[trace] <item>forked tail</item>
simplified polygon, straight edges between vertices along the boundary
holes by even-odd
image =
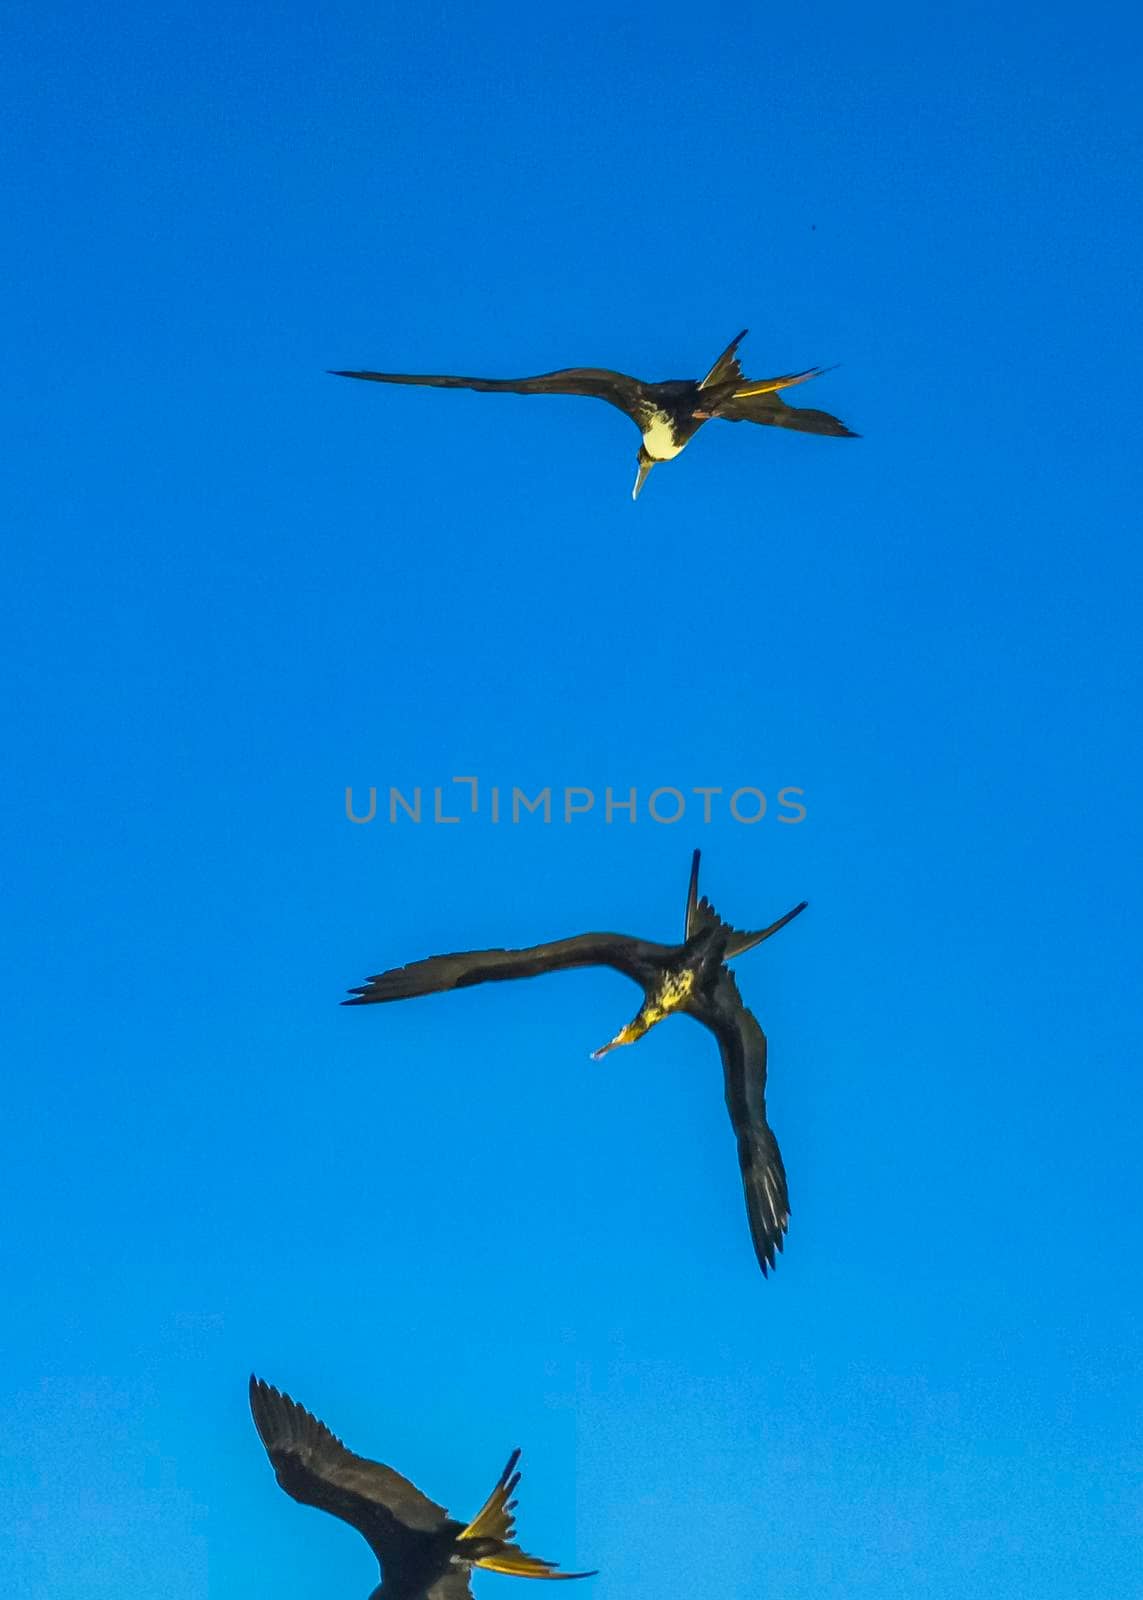
[[[706,897],[699,897],[698,890],[699,867],[701,851],[694,850],[686,907],[685,936],[688,940],[705,928],[712,927],[726,933],[727,941],[724,959],[728,961],[754,947],[778,931],[808,907],[808,902],[803,901],[763,930],[747,931],[737,929],[723,920]]]
[[[472,1565],[505,1574],[537,1579],[570,1580],[593,1576],[595,1572],[560,1572],[555,1564],[527,1554],[515,1542],[514,1493],[521,1476],[516,1469],[520,1454],[518,1448],[511,1455],[494,1489],[475,1517],[458,1537],[458,1556]]]

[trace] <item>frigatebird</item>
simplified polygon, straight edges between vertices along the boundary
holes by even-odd
[[[466,1525],[455,1519],[392,1468],[350,1452],[325,1425],[287,1395],[252,1375],[249,1388],[252,1416],[281,1487],[297,1501],[330,1512],[362,1533],[381,1565],[382,1580],[368,1600],[472,1600],[468,1574],[473,1566],[521,1577],[572,1580],[596,1574],[560,1572],[554,1564],[526,1554],[514,1543],[514,1492],[519,1482],[519,1450],[513,1451],[493,1491],[474,1519]]]
[[[634,1043],[664,1017],[678,1011],[705,1025],[717,1037],[723,1065],[726,1101],[735,1133],[752,1241],[764,1277],[776,1264],[776,1251],[782,1250],[789,1217],[786,1177],[779,1149],[766,1118],[767,1041],[759,1022],[743,1003],[728,962],[766,940],[807,908],[805,900],[761,931],[740,931],[722,920],[706,897],[698,896],[700,851],[694,850],[688,891],[683,943],[669,946],[615,933],[589,933],[523,949],[494,949],[437,956],[378,974],[351,991],[346,1006],[385,1002],[459,988],[487,981],[530,977],[563,969],[596,965],[611,966],[643,987],[645,1001],[634,1019],[592,1056],[596,1060],[618,1046]]]
[[[521,379],[494,379],[458,376],[393,374],[362,370],[336,371],[332,375],[379,382],[526,394],[550,394],[592,397],[607,401],[633,418],[642,435],[632,499],[636,499],[653,465],[675,458],[704,423],[714,418],[774,425],[819,435],[858,437],[837,418],[824,411],[788,406],[777,391],[803,383],[829,369],[817,367],[768,379],[746,380],[735,353],[747,330],[743,330],[727,347],[704,378],[650,382],[604,368],[571,368]]]

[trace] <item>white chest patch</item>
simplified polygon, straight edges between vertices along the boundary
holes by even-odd
[[[649,455],[656,461],[664,461],[672,459],[680,453],[684,446],[675,442],[671,424],[665,419],[655,418],[646,429],[643,434],[644,447]]]

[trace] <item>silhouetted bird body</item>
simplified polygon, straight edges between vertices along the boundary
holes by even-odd
[[[663,1018],[676,1012],[692,1017],[716,1035],[723,1064],[726,1100],[736,1138],[751,1237],[764,1276],[773,1267],[788,1225],[789,1210],[786,1178],[778,1146],[766,1118],[767,1041],[759,1023],[744,1005],[727,962],[772,936],[806,908],[804,901],[762,931],[742,932],[723,922],[706,898],[698,898],[699,851],[695,850],[689,882],[683,944],[669,945],[613,933],[590,933],[518,950],[494,949],[437,956],[379,974],[352,991],[346,1006],[380,1003],[454,989],[488,981],[530,977],[571,968],[599,965],[611,966],[643,987],[645,1001],[634,1019],[594,1055],[600,1057],[617,1046],[634,1043]]]
[[[469,1524],[460,1523],[392,1468],[351,1453],[324,1424],[285,1394],[255,1377],[250,1378],[250,1404],[254,1421],[281,1487],[297,1501],[329,1512],[356,1528],[366,1539],[382,1567],[382,1581],[369,1600],[472,1600],[468,1571],[474,1566],[522,1577],[571,1580],[595,1574],[559,1572],[553,1564],[525,1554],[514,1542],[514,1492],[520,1479],[516,1467],[520,1452],[514,1450],[489,1499]]]
[[[591,397],[607,401],[631,417],[642,433],[633,498],[637,498],[651,467],[677,456],[704,423],[715,418],[774,425],[804,432],[841,437],[857,437],[840,420],[826,412],[789,406],[777,392],[805,382],[827,370],[817,367],[773,378],[750,380],[744,376],[735,353],[747,330],[734,339],[702,380],[645,381],[605,368],[571,368],[522,379],[497,379],[457,376],[396,374],[362,370],[338,371],[334,375],[378,382],[530,395],[549,394]]]

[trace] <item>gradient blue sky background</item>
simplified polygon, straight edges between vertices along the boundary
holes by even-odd
[[[5,967],[0,1572],[11,1600],[364,1597],[376,1573],[357,1536],[280,1495],[245,1412],[252,1366],[458,1511],[475,1510],[513,1444],[525,1447],[521,1537],[543,1556],[600,1567],[593,1600],[684,1594],[691,1600],[1086,1600],[1136,1592],[1143,1532],[1140,1354],[1139,681],[1140,23],[1125,7],[974,6],[951,18],[911,6],[391,7],[14,6],[0,63],[8,125],[2,486],[10,538],[0,632],[16,691],[4,697]],[[738,971],[771,1039],[770,1109],[790,1174],[794,1223],[777,1276],[763,1283],[751,1255],[714,1046],[682,1021],[596,1066],[587,1055],[634,1012],[636,991],[601,971],[351,1013],[336,1001],[369,972],[443,949],[538,940],[600,926],[674,937],[696,843],[711,897],[738,924],[767,922],[804,895],[812,910]],[[652,377],[698,374],[743,324],[748,372],[842,363],[798,398],[836,411],[865,436],[858,444],[714,425],[631,505],[636,431],[605,405],[366,388],[324,376],[330,366],[518,374],[597,362]],[[350,825],[344,787],[443,785],[456,773],[520,787],[805,789],[806,822],[555,822]],[[481,1575],[479,1600],[518,1591]]]

